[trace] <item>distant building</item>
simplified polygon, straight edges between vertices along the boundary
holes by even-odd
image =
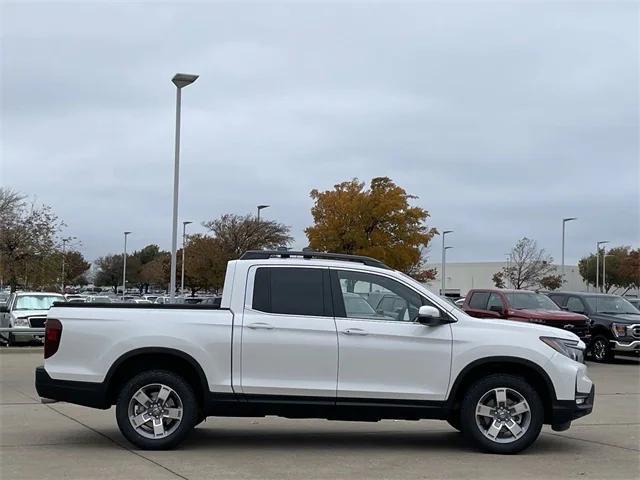
[[[507,265],[507,262],[469,262],[463,263],[447,262],[446,267],[446,289],[447,295],[456,296],[465,296],[470,289],[477,288],[494,288],[495,286],[492,279],[493,275]],[[573,265],[565,265],[565,283],[562,289],[565,290],[583,292],[589,291],[589,288],[580,275],[577,266]],[[436,268],[438,273],[435,280],[431,281],[427,286],[429,290],[440,295],[441,281],[441,263],[429,263],[426,268]],[[561,265],[554,265],[557,271],[551,274],[559,274],[561,270]],[[505,286],[509,288],[513,287],[507,281]]]

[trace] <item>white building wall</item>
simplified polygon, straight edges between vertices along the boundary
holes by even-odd
[[[465,296],[470,289],[477,288],[494,288],[495,286],[492,280],[493,275],[507,265],[507,262],[483,262],[451,263],[447,262],[446,267],[446,288],[448,292],[452,290],[459,290],[461,296]],[[565,265],[565,283],[561,290],[583,292],[588,291],[588,287],[579,274],[578,267],[574,265]],[[436,294],[440,294],[441,282],[441,263],[427,264],[427,268],[433,268],[437,269],[437,278],[428,284],[427,288]],[[554,265],[556,269],[556,273],[559,274],[561,269],[560,265]],[[512,287],[507,283],[506,288]]]

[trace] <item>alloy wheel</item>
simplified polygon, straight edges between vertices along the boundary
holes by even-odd
[[[526,432],[531,422],[531,409],[523,395],[511,388],[494,388],[485,393],[476,404],[476,423],[483,436],[497,443],[511,443],[522,437]]]
[[[128,417],[131,425],[139,435],[151,439],[158,439],[167,437],[173,433],[181,423],[183,415],[183,406],[182,401],[176,391],[166,385],[155,383],[141,387],[131,398],[128,407]]]

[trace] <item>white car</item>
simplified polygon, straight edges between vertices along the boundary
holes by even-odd
[[[292,418],[324,418],[336,420],[443,419],[461,431],[482,450],[498,453],[515,453],[529,446],[538,436],[544,423],[556,430],[568,429],[572,420],[591,413],[595,391],[583,362],[585,345],[571,332],[533,324],[473,318],[425,289],[419,282],[371,258],[310,252],[251,251],[228,263],[221,306],[195,305],[71,305],[53,308],[48,315],[44,366],[36,368],[36,388],[41,397],[105,409],[115,404],[117,422],[125,438],[142,449],[164,449],[176,446],[207,416],[257,416],[276,415]],[[406,311],[395,310],[392,317],[363,312],[362,302],[345,302],[344,298],[378,292],[403,298]]]
[[[11,329],[12,332],[0,334],[9,345],[28,343],[35,340],[42,340],[44,334],[29,334],[20,332],[21,329],[32,328],[43,328],[45,325],[46,316],[50,308],[54,302],[66,302],[65,296],[56,293],[36,292],[18,292],[10,295],[6,305],[0,307],[0,326]]]

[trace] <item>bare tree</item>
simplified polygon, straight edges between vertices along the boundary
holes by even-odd
[[[221,251],[231,258],[237,258],[248,250],[280,247],[289,245],[294,239],[289,235],[290,230],[288,226],[270,220],[259,220],[251,215],[242,216],[233,214],[224,214],[220,218],[203,223],[204,227],[208,228],[219,243]]]
[[[510,254],[511,260],[508,266],[503,267],[502,272],[504,278],[508,279],[510,284],[516,289],[526,289],[535,287],[541,284],[542,279],[555,272],[555,268],[552,264],[553,258],[547,254],[544,249],[539,249],[535,240],[524,237],[517,242]]]

